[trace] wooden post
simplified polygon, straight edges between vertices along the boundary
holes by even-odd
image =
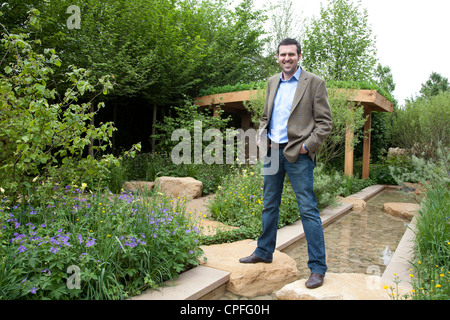
[[[353,145],[354,133],[353,129],[349,128],[349,126],[347,126],[346,138],[345,143],[345,175],[352,177],[353,175],[353,170],[354,150]]]
[[[369,178],[370,156],[371,133],[371,112],[370,108],[365,107],[364,110],[364,116],[366,119],[366,121],[364,125],[364,132],[363,153],[363,160],[362,175],[362,179],[366,179]]]

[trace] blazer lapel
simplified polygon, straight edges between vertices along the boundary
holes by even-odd
[[[306,71],[302,70],[300,76],[299,82],[296,91],[291,109],[290,115],[292,113],[298,105],[305,92],[306,89],[309,82],[308,79],[308,74]]]

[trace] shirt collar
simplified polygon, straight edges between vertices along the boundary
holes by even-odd
[[[288,81],[293,80],[293,78],[298,81],[300,77],[301,72],[301,68],[299,66],[298,68],[294,75],[288,80],[284,80],[283,78],[283,74],[280,75],[280,80],[283,81]]]

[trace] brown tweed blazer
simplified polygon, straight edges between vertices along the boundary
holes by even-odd
[[[332,120],[325,81],[314,74],[302,70],[294,98],[287,126],[288,138],[288,144],[284,150],[284,154],[287,160],[292,163],[296,161],[302,146],[304,143],[308,150],[308,154],[313,161],[315,160],[316,152],[330,133],[332,128]],[[259,130],[260,134],[260,157],[264,158],[267,153],[267,147],[269,142],[266,135],[269,125],[273,109],[274,101],[280,81],[281,73],[270,78],[267,82],[266,95],[264,110],[261,118]]]

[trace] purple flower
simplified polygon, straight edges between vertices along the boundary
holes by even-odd
[[[60,250],[57,248],[52,247],[51,249],[50,247],[50,252],[55,253],[55,254]]]
[[[28,249],[24,246],[19,246],[18,251],[20,252],[24,252]]]
[[[193,254],[193,251],[191,250],[188,251],[190,252],[188,253]]]
[[[37,289],[34,287],[33,286],[30,290],[31,293],[34,294],[36,293]]]
[[[77,239],[78,237],[79,243],[80,245],[82,242],[82,238],[81,234],[78,234]]]
[[[86,243],[86,247],[90,247],[94,245],[95,245],[95,243],[96,239],[94,238],[88,238],[92,240],[90,240],[87,242]]]
[[[81,255],[79,257],[80,261],[81,259],[84,255],[89,255],[86,253],[81,253]]]

